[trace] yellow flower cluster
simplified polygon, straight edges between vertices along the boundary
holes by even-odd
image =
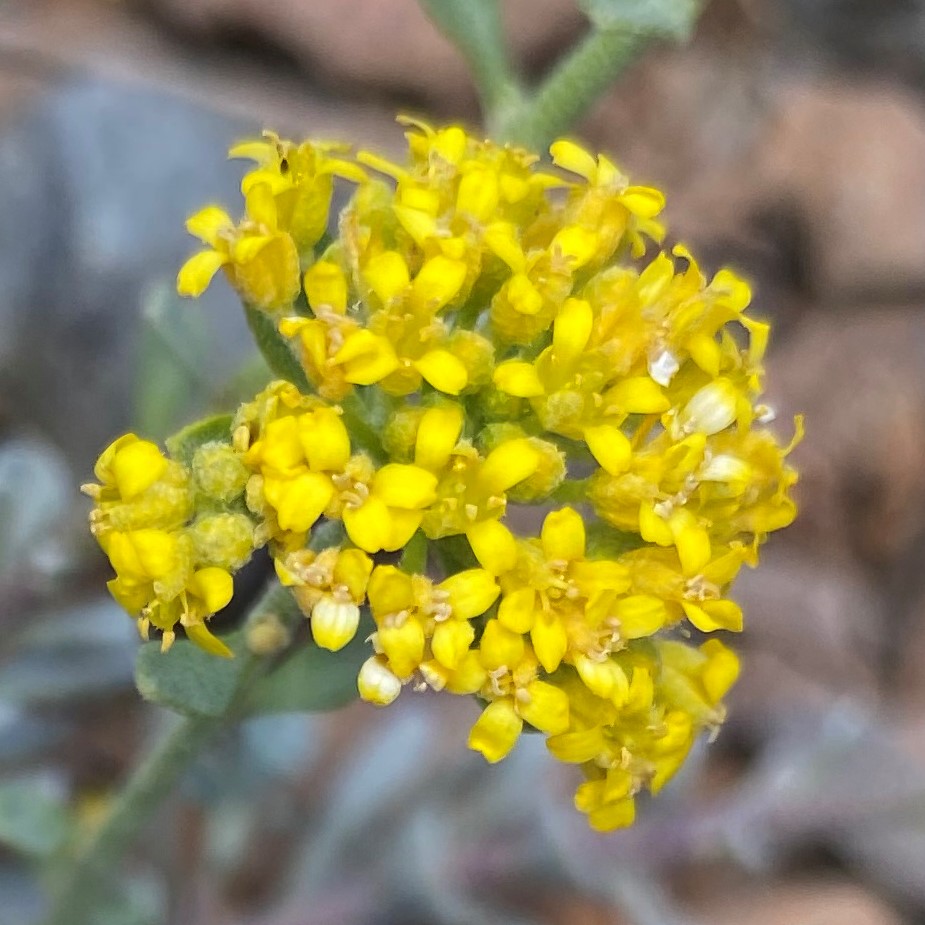
[[[201,643],[205,617],[223,604],[239,557],[220,557],[200,536],[209,517],[239,517],[249,549],[268,544],[281,582],[292,589],[320,646],[337,651],[354,638],[367,612],[372,650],[357,679],[362,698],[384,706],[406,686],[476,696],[483,706],[468,743],[493,763],[508,754],[526,725],[545,734],[552,755],[585,770],[575,803],[596,830],[631,824],[639,791],[658,791],[679,767],[699,733],[723,721],[723,697],[738,676],[738,658],[718,638],[689,643],[691,632],[741,631],[743,613],[727,592],[742,564],[756,565],[760,543],[795,517],[788,452],[763,425],[773,416],[760,400],[768,327],[748,317],[749,287],[728,269],[708,279],[683,245],[662,252],[661,192],[629,183],[613,163],[566,140],[554,143],[548,169],[525,151],[475,139],[456,126],[440,130],[408,120],[408,161],[400,166],[372,153],[267,136],[230,152],[257,162],[244,178],[245,216],[238,224],[215,205],[201,210],[187,224],[209,247],[186,262],[177,279],[181,294],[199,295],[220,267],[247,305],[265,312],[301,367],[312,393],[277,380],[237,412],[225,444],[206,444],[191,474],[133,435],[116,442],[100,459],[93,526],[118,575],[111,588],[120,602],[169,634],[178,620]],[[327,234],[334,176],[358,185],[331,238]],[[322,520],[342,525],[342,540],[319,550],[310,541]],[[536,536],[526,527],[538,505],[547,510]]]
[[[112,596],[135,618],[144,639],[152,626],[162,631],[162,647],[166,651],[174,641],[176,624],[180,622],[189,638],[209,652],[230,657],[228,647],[206,627],[206,619],[229,604],[233,594],[232,573],[249,559],[254,549],[254,524],[240,503],[249,474],[231,448],[221,443],[205,444],[196,452],[191,469],[165,457],[156,445],[129,433],[114,441],[101,455],[94,470],[98,481],[81,487],[96,503],[90,519],[92,532],[108,556],[117,576],[107,584]]]

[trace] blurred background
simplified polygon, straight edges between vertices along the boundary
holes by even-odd
[[[729,262],[756,283],[756,313],[776,322],[768,384],[784,435],[793,411],[805,410],[809,436],[798,451],[802,518],[767,547],[762,568],[736,585],[750,619],[739,644],[746,666],[720,739],[700,745],[683,773],[628,832],[595,836],[570,806],[574,772],[549,760],[539,737],[525,737],[511,758],[492,769],[463,747],[476,704],[407,693],[387,712],[359,704],[328,715],[280,715],[250,721],[218,741],[126,861],[119,893],[100,924],[298,925],[472,923],[528,925],[892,925],[925,922],[925,38],[924,0],[712,0],[690,45],[656,47],[597,105],[576,134],[613,155],[635,179],[668,189],[668,222],[712,271]],[[238,400],[261,377],[236,300],[222,284],[197,305],[176,303],[172,279],[192,244],[181,227],[186,215],[209,199],[237,207],[240,166],[223,158],[228,143],[263,128],[401,150],[396,110],[477,125],[477,101],[462,60],[410,0],[0,0],[0,925],[29,924],[42,912],[41,863],[96,820],[163,718],[132,686],[135,627],[104,594],[108,568],[86,531],[87,502],[76,492],[108,439],[130,427],[158,439],[202,411]],[[587,27],[573,0],[502,0],[511,47],[525,73],[538,77]]]

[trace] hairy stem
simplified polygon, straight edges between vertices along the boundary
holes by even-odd
[[[270,665],[270,660],[259,658],[245,648],[235,656],[242,661],[235,695],[225,714],[218,716],[187,716],[173,720],[135,770],[111,809],[109,815],[64,872],[52,892],[51,909],[43,925],[90,925],[98,920],[97,911],[109,896],[108,885],[113,882],[123,856],[161,804],[219,731],[236,720],[241,702],[255,680],[263,675]],[[286,622],[294,623],[301,618],[297,608],[290,606],[292,599],[288,591],[274,582],[269,589],[252,608],[248,623],[270,611]]]
[[[559,135],[570,130],[643,49],[648,42],[650,36],[614,28],[592,28],[585,38],[559,62],[553,71],[524,104],[500,119],[494,127],[501,138],[523,145],[533,150],[542,150]]]

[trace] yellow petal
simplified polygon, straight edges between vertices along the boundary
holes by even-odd
[[[496,619],[490,619],[486,623],[479,645],[480,660],[484,667],[490,671],[504,667],[511,669],[517,666],[523,658],[525,650],[525,645],[522,636],[507,629]]]
[[[222,233],[233,229],[234,223],[226,211],[215,205],[208,205],[188,218],[185,224],[186,230],[192,235],[214,248],[218,247],[218,242]]]
[[[423,518],[422,512],[418,510],[405,510],[398,508],[389,508],[390,517],[389,534],[387,539],[383,546],[384,551],[394,552],[404,547],[411,539],[420,526]]]
[[[631,595],[618,600],[614,607],[614,616],[620,621],[620,635],[627,640],[651,636],[664,625],[668,617],[667,607],[662,599],[651,595]]]
[[[620,201],[630,212],[642,218],[654,218],[665,208],[665,195],[659,190],[651,187],[635,186],[630,186],[620,194]]]
[[[595,660],[583,655],[575,657],[575,667],[582,681],[589,690],[597,696],[609,701],[618,708],[624,705],[629,697],[629,681],[624,671],[613,659]]]
[[[189,591],[201,601],[207,615],[214,614],[229,604],[232,599],[234,587],[231,574],[223,569],[215,567],[208,567],[195,572],[188,584]]]
[[[266,426],[261,439],[253,445],[248,461],[254,460],[258,456],[265,467],[269,467],[280,473],[287,473],[304,463],[303,448],[299,430],[299,422],[294,416],[288,415],[269,422]]]
[[[408,510],[419,510],[432,503],[436,497],[437,477],[431,472],[414,465],[407,464],[389,463],[376,472],[372,485],[372,493],[387,505]]]
[[[556,316],[553,327],[553,348],[555,361],[561,363],[570,363],[579,356],[586,347],[592,331],[594,322],[593,311],[589,302],[575,298],[569,298],[564,303]]]
[[[350,457],[350,443],[348,431],[341,417],[333,408],[320,408],[301,416],[298,420],[298,429],[301,447],[311,469],[315,471],[338,472],[346,466]]]
[[[436,236],[439,230],[435,218],[427,212],[395,204],[392,209],[403,227],[419,247],[424,247],[429,238]]]
[[[501,443],[488,454],[479,471],[479,482],[488,491],[495,494],[502,493],[535,473],[541,461],[541,456],[526,438],[515,438]]]
[[[741,632],[743,628],[743,614],[741,608],[735,602],[728,600],[705,601],[699,605],[692,602],[682,601],[682,606],[689,621],[698,629],[703,632],[712,632],[718,630],[725,630],[733,632]]]
[[[635,800],[631,797],[615,803],[608,803],[588,814],[588,821],[590,826],[597,831],[608,832],[631,826],[635,820]]]
[[[400,365],[391,342],[383,336],[374,334],[367,329],[363,328],[348,336],[343,344],[331,360],[335,364],[344,364],[346,381],[360,385],[371,385],[381,380],[397,369]]]
[[[151,487],[166,471],[168,462],[156,445],[148,441],[138,440],[125,445],[112,455],[111,474],[122,500],[131,500]]]
[[[584,557],[586,537],[583,519],[574,509],[567,507],[551,512],[544,519],[541,531],[541,541],[547,561],[556,561],[567,562]]]
[[[471,624],[460,620],[450,619],[438,623],[434,629],[431,641],[431,646],[434,658],[447,668],[451,670],[456,669],[468,650],[475,636],[475,631]]]
[[[631,442],[621,430],[613,425],[601,424],[587,427],[583,431],[585,441],[591,453],[604,470],[613,475],[620,475],[629,468],[632,460],[632,449]]]
[[[329,478],[317,472],[304,472],[294,477],[288,478],[265,477],[264,482],[264,494],[269,504],[276,510],[278,523],[281,529],[303,532],[311,528],[321,515],[334,495],[334,488]]]
[[[399,625],[389,625],[380,627],[377,632],[377,639],[388,660],[390,669],[402,680],[409,678],[418,667],[423,659],[425,643],[424,631],[419,621],[411,617]]]
[[[345,528],[350,539],[354,544],[368,553],[380,552],[389,542],[391,533],[390,514],[388,507],[379,497],[371,496],[358,508],[345,508],[342,516]]]
[[[706,692],[714,704],[718,704],[738,678],[740,668],[738,658],[734,652],[722,644],[719,640],[712,639],[700,646],[700,651],[706,655],[708,659],[702,675],[702,682]]]
[[[517,550],[515,538],[508,528],[496,520],[487,520],[470,525],[466,531],[467,539],[478,562],[492,574],[499,575],[514,568],[517,558]]]
[[[455,356],[447,350],[437,349],[426,352],[414,365],[428,383],[438,390],[450,395],[458,395],[468,382],[468,373],[463,363]]]
[[[549,149],[554,165],[592,181],[597,172],[597,162],[591,154],[573,142],[563,139],[554,142]]]
[[[205,291],[215,274],[222,266],[228,263],[229,259],[227,255],[214,250],[209,249],[197,253],[185,262],[178,273],[176,284],[178,294],[187,297],[198,297]]]
[[[517,230],[513,224],[499,222],[491,225],[484,231],[483,240],[487,247],[515,273],[523,273],[526,267],[526,258],[517,237]]]
[[[245,201],[245,207],[248,217],[253,221],[263,226],[270,231],[275,231],[277,227],[277,206],[275,197],[269,183],[257,183],[247,190]]]
[[[688,577],[698,574],[711,560],[711,546],[708,532],[697,520],[691,512],[683,507],[674,511],[669,518],[668,524],[678,551],[683,573]]]
[[[402,293],[409,284],[410,278],[407,265],[401,254],[395,251],[386,251],[371,257],[363,271],[363,278],[380,300],[384,303],[388,303],[394,298]]]
[[[534,622],[535,603],[536,593],[532,587],[522,587],[505,594],[499,606],[497,617],[502,626],[513,632],[521,634],[529,632]]]
[[[521,717],[533,726],[548,735],[558,735],[567,731],[569,723],[569,703],[567,694],[561,689],[546,682],[535,680],[526,685],[524,697],[518,695],[515,701],[516,707]]]
[[[543,297],[526,275],[521,272],[511,277],[501,291],[506,297],[514,311],[524,315],[531,316],[538,314],[543,306]]]
[[[457,443],[463,427],[464,417],[462,409],[459,405],[447,403],[427,409],[421,419],[416,436],[414,461],[416,465],[434,471],[442,469],[448,461]]]
[[[600,755],[605,752],[605,743],[599,726],[590,729],[560,733],[547,739],[546,746],[553,755],[562,762],[579,764],[596,759]]]
[[[594,258],[599,245],[599,237],[594,231],[575,225],[559,229],[550,245],[550,250],[553,254],[557,253],[566,260],[570,271],[574,271],[584,266]]]
[[[213,655],[228,658],[234,658],[234,653],[224,642],[209,631],[204,623],[193,623],[185,627],[186,635],[196,646]]]
[[[470,649],[464,656],[455,670],[448,673],[445,683],[445,688],[448,692],[461,695],[466,695],[475,693],[481,689],[487,678],[487,673],[480,661],[478,652]]]
[[[674,537],[667,521],[656,512],[654,502],[645,501],[641,503],[639,516],[640,534],[643,539],[661,546],[666,547],[673,545]]]
[[[555,672],[568,648],[568,637],[564,626],[560,618],[555,613],[539,610],[536,614],[530,633],[531,642],[537,657],[545,670],[549,673]]]
[[[470,215],[480,222],[486,221],[491,217],[498,205],[500,195],[497,171],[490,169],[482,169],[476,168],[465,173],[460,180],[457,195],[457,212]]]
[[[316,315],[323,309],[327,308],[343,315],[347,307],[347,283],[345,275],[339,266],[333,262],[322,260],[314,264],[304,275],[304,286],[307,299],[312,310]]]
[[[438,311],[448,304],[460,292],[467,275],[467,266],[463,261],[453,260],[439,253],[424,264],[412,283],[412,292],[415,300],[423,307],[432,312]]]
[[[606,393],[605,400],[625,412],[645,414],[661,413],[670,409],[670,403],[659,385],[648,376],[630,377],[619,382]]]
[[[438,588],[448,594],[448,601],[452,609],[454,618],[461,620],[468,620],[487,611],[498,597],[500,593],[500,589],[492,573],[484,569],[468,569],[452,575],[439,584]]]
[[[414,606],[414,590],[411,576],[394,566],[377,566],[373,571],[368,582],[367,594],[374,619],[379,621]]]
[[[514,360],[502,363],[495,370],[493,376],[494,383],[499,390],[512,396],[526,398],[541,396],[545,393],[545,388],[540,380],[535,367],[532,363]]]
[[[339,552],[333,573],[334,583],[346,586],[353,599],[360,602],[366,595],[366,590],[373,567],[373,561],[359,549],[344,549]]]
[[[523,722],[514,709],[512,702],[509,698],[504,698],[488,705],[473,726],[468,737],[468,747],[482,754],[489,763],[496,763],[505,757],[514,746],[522,730]]]
[[[114,567],[120,578],[127,578],[140,582],[165,579],[179,567],[177,539],[174,535],[161,530],[151,529],[140,529],[121,534],[116,532],[112,534],[107,552]]]

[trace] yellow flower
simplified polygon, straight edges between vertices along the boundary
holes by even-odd
[[[298,248],[290,234],[280,227],[277,206],[269,184],[259,183],[249,189],[246,201],[246,218],[236,227],[226,212],[216,206],[208,206],[187,220],[187,230],[209,246],[185,262],[178,275],[177,288],[181,296],[198,297],[206,289],[217,271],[224,267],[231,282],[247,304],[270,311],[279,311],[292,306],[301,288]]]
[[[520,543],[518,565],[501,579],[504,593],[498,612],[498,623],[514,633],[529,634],[533,650],[544,671],[554,673],[564,659],[580,664],[601,662],[625,640],[653,634],[661,625],[658,614],[642,613],[628,606],[622,595],[630,586],[628,569],[618,562],[604,559],[590,561],[585,558],[586,536],[582,518],[573,508],[564,508],[546,515],[538,544]]]
[[[479,568],[458,572],[437,585],[422,575],[410,575],[393,566],[377,566],[371,576],[367,591],[371,612],[377,627],[373,642],[380,655],[379,664],[404,683],[418,671],[424,683],[438,689],[468,686],[472,683],[473,666],[467,654],[476,635],[471,620],[486,611],[496,599],[500,590],[491,573]],[[476,669],[471,693],[481,685],[485,673]],[[376,678],[384,677],[379,669],[370,669]],[[374,703],[378,696],[371,696]]]
[[[232,572],[246,562],[254,547],[253,523],[243,514],[216,512],[196,518],[190,474],[182,465],[164,456],[156,445],[129,433],[113,442],[101,455],[93,471],[101,483],[83,486],[83,490],[97,502],[91,517],[92,530],[117,575],[107,585],[115,600],[136,618],[142,636],[146,639],[151,625],[162,631],[162,646],[166,651],[175,639],[175,624],[180,623],[191,640],[214,655],[231,656],[230,650],[206,628],[206,620],[229,603],[233,592]]]
[[[276,559],[276,570],[282,584],[293,588],[295,597],[302,610],[310,619],[313,638],[320,647],[334,651],[341,649],[354,638],[360,621],[360,606],[365,602],[367,586],[374,563],[360,549],[329,547],[316,554],[309,550],[298,550]]]

